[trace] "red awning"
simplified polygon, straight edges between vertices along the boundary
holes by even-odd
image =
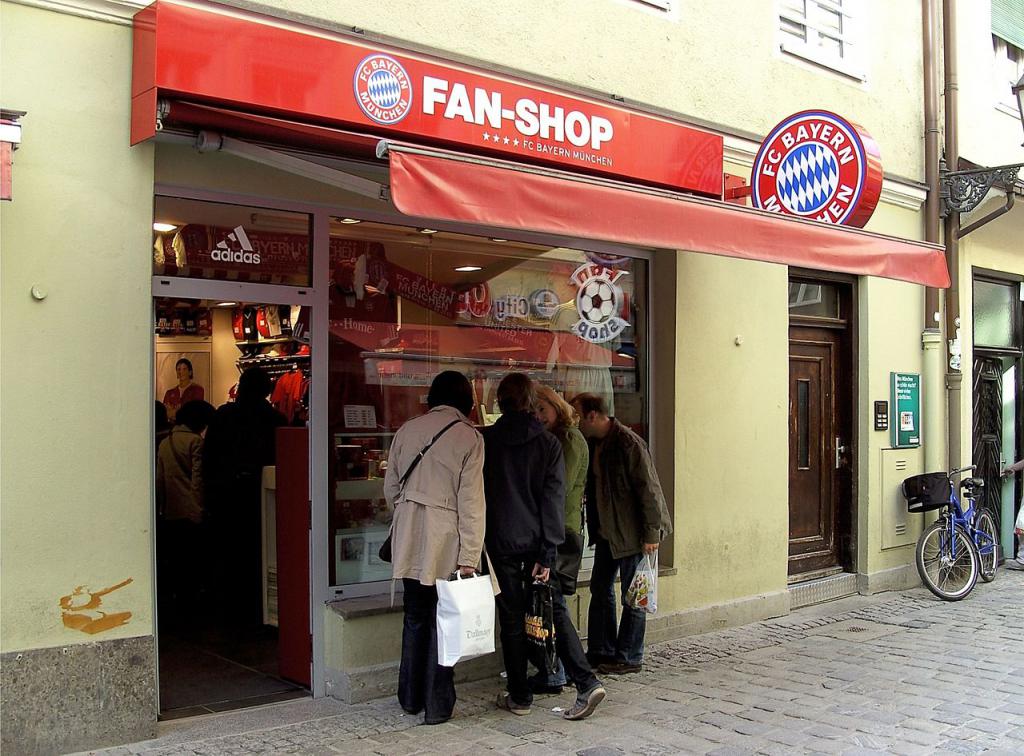
[[[784,264],[814,269],[884,277],[940,288],[948,287],[950,282],[942,247],[730,205],[628,185],[591,180],[573,175],[448,153],[433,153],[388,143],[391,195],[396,208],[410,216],[463,222],[508,229],[518,229],[646,247],[684,250]]]

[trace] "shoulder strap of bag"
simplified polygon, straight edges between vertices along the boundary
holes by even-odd
[[[417,466],[427,452],[451,427],[462,422],[461,418],[452,421],[440,430],[418,453],[400,479],[399,484],[400,488],[404,488],[406,483]]]

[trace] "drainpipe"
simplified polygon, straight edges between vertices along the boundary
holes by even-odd
[[[962,379],[959,331],[961,325],[959,295],[960,291],[959,248],[960,220],[958,212],[949,212],[944,221],[946,259],[951,281],[950,285],[945,294],[945,332],[949,349],[949,360],[947,365],[946,380],[948,408],[948,465],[950,469],[961,466],[961,389]],[[957,13],[956,0],[944,0],[943,9],[944,90],[945,106],[945,164],[949,170],[957,170],[959,159],[958,136],[958,88],[956,19]]]
[[[945,388],[943,377],[944,352],[940,317],[940,290],[928,286],[925,291],[922,338],[923,359],[922,380],[924,415],[922,422],[925,471],[935,471],[946,469]],[[922,37],[924,85],[925,178],[928,189],[925,205],[925,240],[938,244],[940,238],[939,155],[938,60],[941,51],[938,45],[938,0],[922,0]]]

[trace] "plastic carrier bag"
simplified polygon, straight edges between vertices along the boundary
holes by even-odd
[[[528,643],[536,647],[543,653],[547,670],[555,669],[557,656],[555,638],[553,595],[551,585],[545,582],[535,581],[531,587],[528,607],[525,619],[525,631]]]
[[[651,555],[646,555],[637,568],[633,578],[627,590],[625,601],[631,607],[652,614],[657,612],[657,574],[658,552],[654,551]]]
[[[438,653],[438,665],[452,668],[457,662],[494,652],[495,602],[490,576],[482,575],[464,578],[457,573],[454,580],[436,580],[438,599],[436,618]]]

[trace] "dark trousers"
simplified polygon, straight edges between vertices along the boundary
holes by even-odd
[[[559,591],[558,581],[553,579],[553,617],[555,629],[555,642],[558,661],[561,662],[565,678],[574,685],[579,693],[589,690],[599,682],[586,657],[576,629],[569,613],[566,601]],[[541,674],[548,676],[549,684],[554,670],[547,670],[543,654],[537,646],[530,644],[530,658]]]
[[[244,626],[262,624],[263,614],[262,564],[261,481],[253,476],[244,476],[213,489],[209,504],[210,545],[219,589],[217,593],[218,612],[226,623]]]
[[[497,557],[491,556],[496,578],[501,592],[496,597],[504,666],[507,674],[507,690],[511,699],[519,705],[532,705],[532,694],[528,686],[527,677],[528,647],[525,632],[525,622],[528,594],[528,586],[533,580],[530,574],[534,561],[526,562],[524,557],[513,556]]]
[[[437,660],[436,610],[438,599],[436,587],[421,585],[417,580],[403,579],[404,593],[404,619],[398,695],[400,706],[409,713],[425,712],[426,721],[439,721],[451,717],[456,699],[453,668],[440,666]]]
[[[641,664],[643,659],[646,613],[640,610],[631,608],[625,603],[625,595],[639,564],[644,557],[642,553],[616,559],[612,555],[607,541],[597,540],[591,579],[591,601],[588,616],[588,650],[591,655],[613,658],[617,661],[637,665]],[[621,581],[620,596],[622,603],[621,620],[618,617],[614,587],[617,572]]]

